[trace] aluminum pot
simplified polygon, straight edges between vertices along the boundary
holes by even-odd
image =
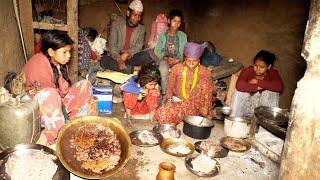
[[[251,121],[247,118],[239,117],[226,117],[224,123],[224,131],[227,136],[237,138],[247,138],[249,135],[251,124],[250,125]]]
[[[25,96],[22,100],[17,99],[13,101],[9,101],[0,105],[0,150],[15,146],[15,145],[24,143],[25,144],[34,143],[38,140],[40,133],[41,129],[40,118],[39,106],[36,100],[33,100],[29,97]]]
[[[211,130],[214,126],[214,124],[212,120],[199,116],[186,116],[184,119],[183,132],[188,136],[197,139],[205,139],[209,137],[211,132]]]

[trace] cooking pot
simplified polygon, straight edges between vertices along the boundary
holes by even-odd
[[[40,118],[39,106],[36,100],[32,100],[30,97],[26,96],[21,100],[17,98],[7,102],[0,105],[0,149],[4,149],[15,146],[16,144],[20,144],[25,143],[23,144],[35,143],[38,139],[41,131]]]
[[[237,138],[247,138],[249,134],[251,125],[251,121],[247,118],[239,117],[226,117],[224,123],[224,131],[227,136]]]
[[[198,116],[186,116],[184,119],[183,132],[188,136],[197,139],[205,139],[209,137],[210,136],[211,130],[214,126],[214,125],[213,121],[204,117]]]

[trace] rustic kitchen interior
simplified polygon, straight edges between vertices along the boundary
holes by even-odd
[[[213,104],[214,117],[210,118],[202,116],[185,116],[181,122],[174,124],[160,123],[152,118],[134,117],[127,113],[123,100],[124,95],[122,85],[132,76],[127,74],[117,74],[112,71],[100,71],[96,73],[97,79],[92,85],[94,98],[87,102],[96,107],[95,111],[73,118],[68,118],[68,111],[63,110],[65,119],[53,142],[48,143],[43,131],[43,123],[38,102],[24,90],[25,77],[20,74],[22,69],[35,54],[35,34],[39,34],[43,37],[45,33],[54,30],[66,32],[73,42],[68,68],[72,84],[88,78],[86,70],[80,67],[83,43],[79,37],[83,30],[89,27],[96,30],[99,38],[107,40],[104,44],[109,44],[112,21],[128,16],[128,9],[133,3],[128,0],[5,0],[0,5],[1,40],[0,51],[0,81],[2,85],[0,97],[0,179],[23,179],[28,175],[33,179],[32,175],[54,179],[220,179],[319,179],[319,162],[313,160],[319,157],[319,115],[320,100],[317,94],[320,79],[319,72],[320,0],[301,1],[277,0],[262,1],[244,0],[239,1],[193,0],[141,0],[143,7],[140,23],[145,26],[144,49],[148,47],[154,24],[159,14],[168,15],[171,9],[179,9],[183,14],[180,30],[186,34],[189,42],[210,42],[211,51],[221,57],[221,63],[210,67],[212,81],[217,87],[217,91],[225,93],[219,105]],[[250,117],[233,117],[231,104],[237,80],[242,70],[251,65],[254,57],[262,49],[275,54],[276,58],[273,68],[277,70],[283,81],[284,88],[281,93],[278,107],[256,107]],[[94,155],[99,156],[100,160],[91,160]],[[47,168],[40,170],[44,163]],[[98,60],[102,56],[103,52],[98,55]],[[108,45],[104,51],[108,51]]]

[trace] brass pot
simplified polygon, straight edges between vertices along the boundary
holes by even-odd
[[[88,179],[103,179],[108,177],[120,171],[126,164],[129,159],[131,150],[131,141],[129,136],[125,129],[121,124],[119,120],[115,118],[106,117],[90,116],[78,117],[80,118],[71,119],[59,132],[56,144],[56,149],[57,155],[59,159],[65,168],[71,172],[83,178]],[[90,123],[95,123],[104,126],[109,127],[117,136],[120,142],[121,146],[121,153],[120,160],[116,166],[112,169],[106,172],[99,174],[86,171],[82,169],[78,161],[74,158],[74,154],[71,153],[70,140],[72,136],[76,131],[79,128],[87,124],[92,124]]]
[[[174,180],[174,172],[176,168],[174,164],[167,162],[163,162],[159,164],[159,171],[156,177],[156,180]]]

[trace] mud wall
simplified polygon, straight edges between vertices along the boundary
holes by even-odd
[[[171,8],[178,8],[184,11],[187,35],[190,40],[209,40],[215,44],[217,52],[224,56],[232,58],[241,62],[246,66],[251,65],[253,56],[261,49],[269,50],[276,54],[278,60],[274,67],[278,69],[285,83],[285,89],[281,96],[280,106],[284,108],[290,108],[292,97],[298,80],[302,77],[305,70],[305,62],[300,55],[302,46],[304,32],[308,15],[309,5],[309,1],[291,0],[268,0],[264,1],[256,0],[241,0],[237,1],[229,0],[165,0],[143,0],[145,10],[142,22],[146,25],[147,34],[146,39],[148,39],[152,20],[161,12],[168,13]],[[115,13],[124,15],[126,12],[127,4],[118,4],[118,8],[113,0],[79,0],[79,22],[80,26],[91,26],[97,28],[106,38],[107,26],[109,20],[110,14]]]
[[[13,0],[2,0],[0,4],[0,41],[0,86],[4,85],[3,84],[3,80],[7,72],[12,71],[19,72],[21,69],[24,63],[23,51],[22,51],[18,28],[15,17],[13,4]]]

